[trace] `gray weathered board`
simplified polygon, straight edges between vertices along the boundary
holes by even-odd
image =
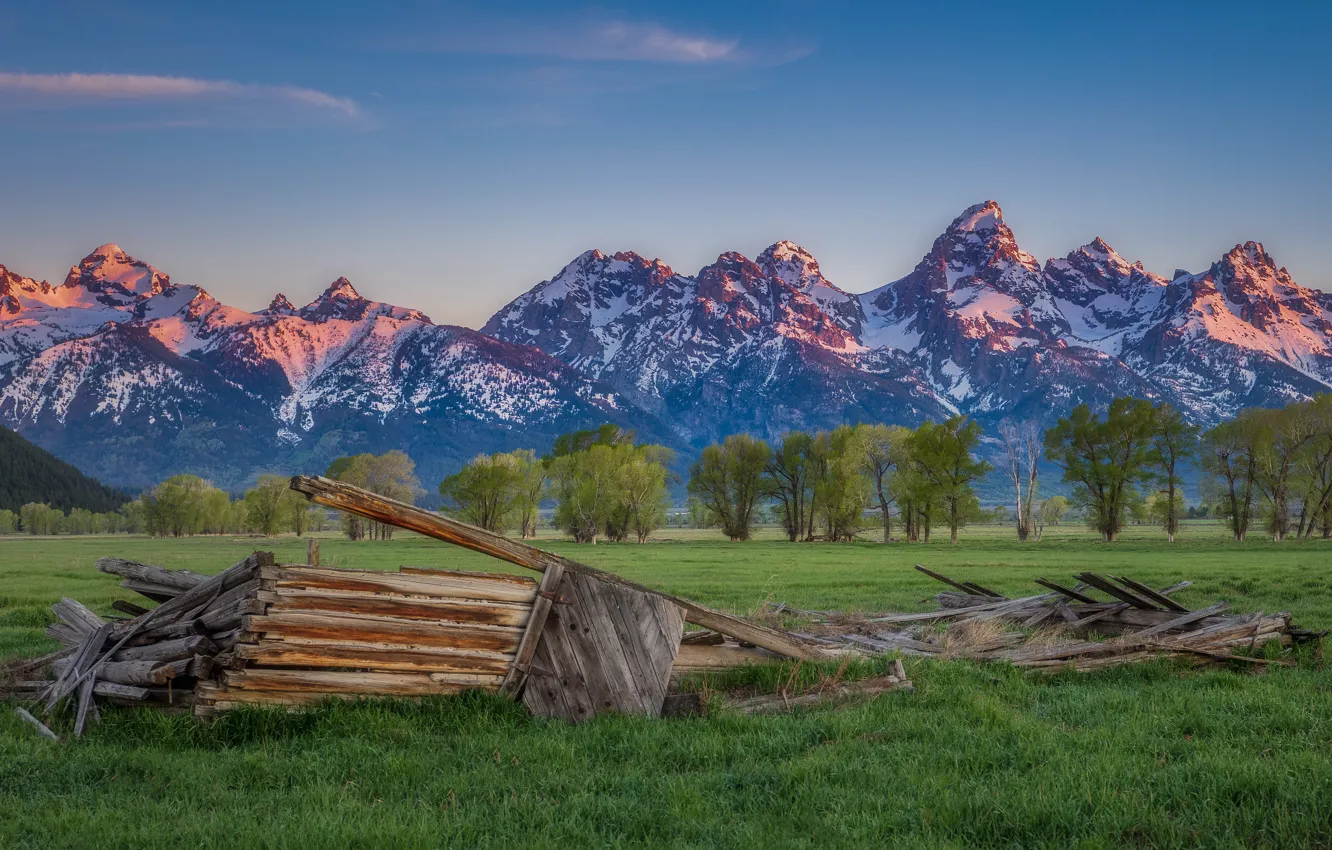
[[[563,574],[556,592],[559,598],[546,620],[522,697],[525,705],[533,714],[581,722],[604,712],[659,716],[683,633],[683,610],[661,597],[602,581],[596,577],[570,571]]]

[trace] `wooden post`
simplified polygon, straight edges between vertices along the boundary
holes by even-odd
[[[313,566],[320,566],[319,543],[317,539],[310,537],[307,543],[307,564]]]
[[[306,495],[310,500],[322,505],[429,536],[542,573],[558,562],[565,571],[592,576],[609,583],[661,597],[684,609],[687,621],[792,658],[815,660],[825,657],[821,652],[783,633],[707,607],[687,599],[664,593],[558,555],[450,518],[337,481],[318,476],[296,476],[291,481],[291,488]]]

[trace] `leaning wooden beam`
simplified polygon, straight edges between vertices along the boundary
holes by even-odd
[[[185,570],[169,570],[156,566],[135,561],[117,558],[100,558],[96,565],[99,571],[120,576],[122,579],[160,587],[164,593],[169,592],[173,596],[190,589],[205,581],[208,577]]]
[[[318,476],[296,476],[290,486],[316,503],[439,539],[540,573],[559,563],[565,571],[594,576],[603,581],[663,598],[685,610],[687,621],[794,658],[811,659],[822,657],[820,652],[780,632],[707,607],[693,601],[661,592],[561,556],[407,504],[371,493],[355,486]]]
[[[525,683],[560,582],[564,572],[563,565],[557,562],[548,567],[543,576],[524,632],[519,643],[514,660],[508,670],[500,689],[502,694],[511,698],[517,698]]]

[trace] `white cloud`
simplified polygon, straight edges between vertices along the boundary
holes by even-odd
[[[445,34],[416,34],[389,40],[381,45],[393,49],[515,56],[582,62],[627,62],[684,65],[764,65],[781,64],[807,55],[808,49],[753,50],[736,38],[722,38],[677,30],[660,24],[619,20],[601,21],[553,21],[541,24],[530,19],[500,21],[457,21],[450,26]]]
[[[188,77],[124,74],[36,74],[0,72],[0,90],[35,95],[47,102],[70,101],[179,101],[203,99],[244,100],[263,100],[302,104],[338,112],[351,117],[359,116],[359,108],[353,100],[332,95],[318,90],[286,85],[247,84],[226,80],[208,80]]]

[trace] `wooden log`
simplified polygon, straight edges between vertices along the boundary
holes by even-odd
[[[453,570],[441,568],[413,566],[404,565],[399,568],[399,573],[404,575],[431,576],[445,578],[450,577],[464,579],[484,579],[503,583],[507,582],[517,587],[535,589],[538,582],[526,576],[507,573],[467,570]]]
[[[306,563],[312,566],[320,566],[320,560],[319,541],[312,537],[307,540],[307,559]]]
[[[130,579],[126,579],[120,583],[120,588],[137,593],[151,601],[159,604],[168,601],[178,595],[181,591],[173,587]]]
[[[256,595],[257,600],[268,605],[267,613],[320,612],[348,615],[363,615],[412,620],[441,621],[522,627],[528,623],[533,607],[525,604],[476,600],[424,598],[360,593],[353,595],[314,591],[285,590],[276,592],[260,590]]]
[[[95,631],[88,634],[79,646],[78,651],[65,662],[56,662],[65,665],[58,678],[52,685],[48,692],[44,708],[47,713],[53,710],[59,701],[76,690],[81,685],[81,678],[85,672],[94,666],[99,653],[113,631],[113,624],[106,623]]]
[[[682,643],[676,655],[672,669],[674,675],[686,672],[713,671],[721,669],[730,669],[752,664],[769,664],[784,661],[786,657],[761,648],[744,648],[734,644],[718,645],[686,644]]]
[[[443,599],[468,599],[532,604],[535,597],[536,582],[529,581],[521,586],[480,576],[434,576],[370,571],[286,566],[262,570],[261,577],[265,582],[272,582],[273,590],[280,594],[289,589],[366,592],[418,596]]]
[[[82,634],[86,634],[100,628],[106,621],[75,599],[63,598],[58,602],[52,605],[52,611],[59,619]]]
[[[344,644],[380,644],[404,646],[449,647],[515,652],[523,630],[509,627],[468,626],[416,623],[408,621],[372,620],[322,614],[286,613],[273,615],[247,617],[242,629],[284,639],[293,638],[319,639]]]
[[[1152,610],[1156,608],[1154,604],[1131,592],[1119,587],[1107,580],[1091,572],[1084,572],[1074,577],[1081,581],[1139,609]]]
[[[818,649],[804,645],[785,634],[676,596],[659,592],[609,573],[594,569],[575,561],[416,507],[380,496],[350,485],[321,477],[299,476],[292,479],[291,487],[317,503],[446,541],[541,573],[556,562],[561,563],[566,571],[595,576],[601,580],[638,591],[658,595],[685,610],[685,620],[791,657],[812,659],[822,657]]]
[[[126,647],[118,651],[109,659],[113,662],[132,661],[163,662],[190,658],[196,655],[211,655],[216,653],[218,648],[211,639],[203,635],[189,636],[142,646]]]
[[[501,693],[511,698],[518,698],[527,679],[528,674],[564,571],[563,565],[557,562],[549,566],[544,573],[526,625],[516,651],[515,658],[507,671],[500,689]]]
[[[1126,577],[1110,576],[1110,578],[1146,600],[1166,609],[1182,613],[1186,613],[1190,610],[1166,595],[1158,592],[1147,586]]]
[[[76,737],[81,737],[88,721],[90,712],[93,708],[93,692],[96,679],[95,674],[85,678],[79,689],[79,697],[72,734]]]
[[[222,678],[228,690],[336,693],[393,696],[415,696],[456,693],[468,689],[498,690],[503,674],[442,673],[378,673],[275,669],[248,669],[243,671],[227,671]]]
[[[116,600],[111,603],[113,609],[129,615],[135,617],[145,614],[150,610],[123,600]]]
[[[120,576],[124,579],[155,585],[167,590],[173,590],[172,597],[203,583],[208,577],[185,570],[168,570],[157,566],[135,561],[117,558],[99,558],[96,565],[99,571]]]
[[[53,741],[59,740],[57,735],[24,708],[20,707],[15,709],[15,713],[25,722],[32,726],[41,736]]]
[[[93,690],[95,695],[125,701],[143,701],[149,699],[150,689],[143,687],[125,685],[104,681],[98,681]]]
[[[920,564],[917,564],[913,567],[918,571],[936,580],[951,586],[960,591],[967,594],[976,594],[975,590],[964,583],[959,582],[931,570]],[[987,597],[992,597],[993,593],[986,592],[978,594]]]
[[[383,648],[367,646],[315,646],[283,642],[235,645],[235,657],[250,662],[251,667],[291,667],[311,669],[343,668],[385,672],[447,672],[503,675],[509,670],[512,655],[495,653],[487,655],[467,654],[441,650],[433,651]]]
[[[1068,588],[1049,580],[1042,578],[1038,578],[1034,581],[1040,585],[1082,603],[1093,604],[1098,604],[1098,600],[1088,596],[1076,590]]]
[[[687,633],[681,638],[681,645],[702,645],[715,646],[725,644],[725,636],[717,632],[710,630],[704,629],[693,632]]]
[[[141,661],[105,662],[98,667],[96,675],[99,679],[117,684],[139,686],[156,686],[165,685],[167,681],[178,676],[184,676],[189,667],[190,659],[180,659],[168,662]]]
[[[755,713],[778,711],[859,697],[870,697],[896,690],[912,690],[912,682],[896,675],[875,678],[837,684],[805,694],[789,695],[783,693],[760,696],[730,703],[729,707],[744,713]]]

